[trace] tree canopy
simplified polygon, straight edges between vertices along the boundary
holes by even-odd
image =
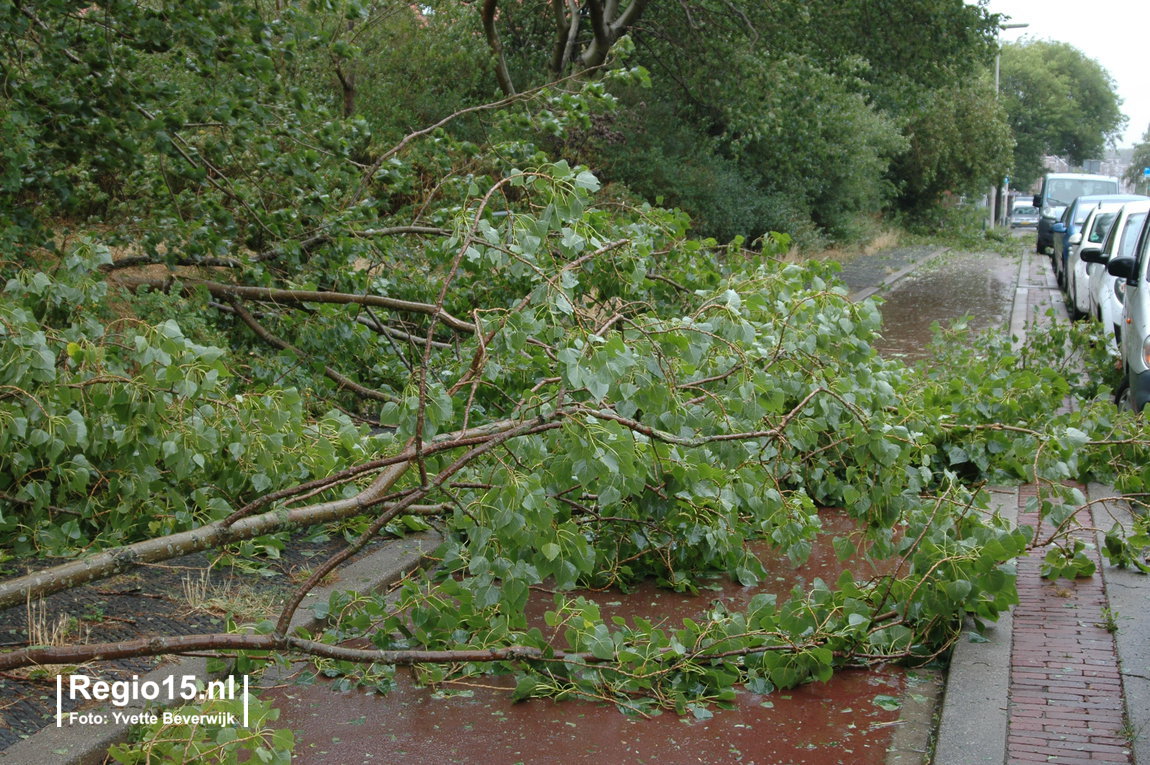
[[[1001,61],[1000,97],[1007,112],[1016,143],[1014,158],[1016,184],[1026,187],[1042,174],[1044,155],[1064,156],[1076,166],[1088,159],[1101,157],[1108,142],[1112,140],[1126,123],[1112,78],[1101,66],[1068,43],[1045,41],[1004,44]]]
[[[595,141],[614,133],[591,135],[588,164],[648,195],[659,195],[691,212],[706,233],[726,238],[739,233],[753,238],[771,229],[787,229],[805,241],[819,238],[851,239],[878,213],[893,206],[913,212],[931,207],[945,191],[961,194],[983,187],[1008,169],[1005,117],[988,98],[985,73],[993,59],[995,22],[984,8],[954,0],[920,0],[914,3],[756,3],[691,0],[684,3],[627,5],[627,41],[612,54],[652,73],[650,88],[622,94],[624,107],[617,117],[636,142]],[[575,46],[596,43],[588,24],[571,26],[542,6],[506,3],[485,18],[503,41],[492,53],[516,82],[537,83],[558,74],[547,54],[559,20],[558,37]],[[948,93],[971,94],[943,106]],[[945,137],[936,127],[943,118],[949,121]],[[913,25],[915,35],[901,33]]]

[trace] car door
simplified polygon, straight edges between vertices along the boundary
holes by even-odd
[[[1138,225],[1138,235],[1132,248],[1135,260],[1134,279],[1126,281],[1122,312],[1121,353],[1123,364],[1128,370],[1143,371],[1149,366],[1146,351],[1147,340],[1150,340],[1150,284],[1147,277],[1147,269],[1150,264],[1150,255],[1146,252],[1150,246],[1150,238],[1147,234],[1145,225]],[[1142,215],[1141,224],[1145,223],[1146,216]]]

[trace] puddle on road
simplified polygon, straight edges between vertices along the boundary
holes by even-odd
[[[465,695],[443,696],[415,686],[406,672],[397,672],[397,687],[385,697],[356,691],[337,693],[329,683],[282,686],[260,694],[283,712],[278,724],[298,731],[295,763],[501,763],[744,763],[883,764],[900,711],[876,704],[876,697],[902,697],[908,683],[908,671],[895,667],[837,672],[828,683],[814,683],[764,696],[740,692],[734,710],[713,709],[714,717],[707,720],[684,719],[670,711],[649,719],[624,716],[612,705],[587,701],[509,700],[514,681],[508,677],[480,678],[473,687],[449,686]],[[795,585],[805,589],[817,577],[832,583],[847,565],[838,561],[831,545],[834,535],[850,534],[855,524],[842,513],[823,511],[824,532],[801,570],[763,547],[754,549],[772,575],[758,587],[744,587],[721,578],[696,595],[681,595],[644,584],[631,592],[580,593],[599,602],[605,619],[640,616],[677,627],[684,617],[698,618],[718,599],[731,609],[740,609],[757,593],[767,591],[783,596]],[[534,620],[552,605],[550,596],[541,594],[529,609]],[[853,566],[856,577],[869,577],[877,571]]]
[[[995,253],[946,253],[918,267],[914,272],[895,283],[891,289],[882,294],[883,337],[875,346],[883,356],[900,357],[912,361],[926,357],[931,339],[931,325],[937,321],[944,327],[964,316],[970,316],[969,325],[975,329],[1003,327],[1009,319],[1018,268],[1018,259]]]
[[[766,696],[740,693],[736,709],[716,711],[709,721],[687,721],[669,712],[646,720],[624,716],[612,706],[588,702],[536,700],[517,704],[508,701],[512,680],[488,681],[508,689],[475,688],[471,697],[435,698],[427,689],[413,688],[406,678],[386,698],[352,692],[336,695],[321,686],[284,688],[260,695],[281,709],[280,725],[300,730],[293,763],[482,763],[486,765],[577,763],[789,763],[875,765],[884,762],[899,712],[880,709],[873,701],[879,694],[898,698],[903,690],[902,673],[853,670],[840,672],[827,684],[812,684]]]

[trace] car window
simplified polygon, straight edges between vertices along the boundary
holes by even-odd
[[[1117,212],[1109,212],[1107,213],[1098,213],[1095,217],[1092,227],[1087,236],[1086,242],[1094,243],[1098,243],[1102,242],[1117,216]]]
[[[1120,231],[1125,228],[1125,223],[1123,220],[1120,225],[1113,226],[1107,234],[1104,242],[1101,248],[1102,252],[1108,256],[1112,255],[1115,250],[1115,241],[1116,237]]]
[[[1147,217],[1147,213],[1141,212],[1129,215],[1126,225],[1122,234],[1122,240],[1117,255],[1119,257],[1132,257],[1134,252],[1143,223]]]
[[[1077,196],[1108,194],[1118,193],[1117,185],[1114,180],[1096,179],[1051,179],[1045,191],[1047,203],[1053,206],[1068,205]]]

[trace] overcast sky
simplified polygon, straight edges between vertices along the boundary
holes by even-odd
[[[1000,39],[1004,42],[1017,42],[1025,39],[1058,41],[1069,43],[1102,66],[1115,82],[1118,95],[1122,99],[1121,110],[1130,119],[1118,141],[1119,147],[1132,146],[1140,141],[1150,124],[1150,90],[1147,86],[1147,79],[1150,74],[1150,58],[1146,54],[1146,29],[1141,20],[1146,7],[1142,3],[1124,0],[991,0],[987,5],[989,11],[1013,17],[1003,23],[1027,23],[1028,28],[1001,30]]]

